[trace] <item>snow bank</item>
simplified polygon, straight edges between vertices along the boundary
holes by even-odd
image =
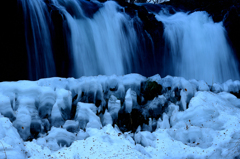
[[[214,83],[210,86],[205,81],[187,80],[181,77],[173,77],[169,76],[162,78],[158,75],[147,78],[137,74],[131,74],[123,76],[107,76],[83,77],[78,79],[68,78],[50,78],[37,81],[0,82],[0,89],[0,141],[0,158],[17,158],[53,158],[82,158],[86,157],[93,158],[188,158],[232,158],[239,156],[240,120],[240,101],[239,96],[240,82],[229,80],[222,84]]]

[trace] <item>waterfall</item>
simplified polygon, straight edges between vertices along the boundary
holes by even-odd
[[[223,23],[214,23],[211,17],[205,12],[195,12],[190,14],[179,12],[173,15],[170,15],[163,11],[156,15],[156,18],[164,23],[164,36],[166,43],[166,52],[168,59],[166,59],[166,68],[171,63],[173,70],[173,75],[177,76],[181,76],[190,79],[202,79],[211,84],[214,82],[223,82],[229,79],[239,79],[239,75],[237,61],[236,61],[232,50],[227,41],[226,36],[226,32],[222,24]]]
[[[31,80],[35,80],[40,78],[47,77],[55,76],[55,68],[52,50],[50,30],[48,22],[48,20],[50,17],[45,3],[41,0],[35,0],[31,1],[27,0],[21,0],[17,1],[22,5],[24,15],[25,37],[28,56],[29,77]]]
[[[153,74],[180,76],[190,79],[206,80],[210,84],[213,82],[223,82],[229,79],[239,79],[238,63],[228,42],[225,29],[222,23],[214,23],[211,17],[205,12],[196,12],[190,13],[177,12],[172,9],[171,14],[167,13],[168,8],[162,5],[138,4],[142,7],[123,7],[112,1],[107,1],[103,3],[96,1],[74,0],[17,0],[19,6],[21,6],[23,17],[23,21],[19,20],[24,29],[24,34],[21,33],[20,39],[24,36],[25,42],[19,43],[25,45],[21,54],[28,54],[28,67],[29,79],[34,80],[46,77],[60,76],[63,77],[73,77],[78,78],[82,76],[105,75],[123,75],[129,73],[138,73],[147,76],[155,75]],[[27,66],[17,70],[25,71]],[[20,61],[17,66],[21,65]]]
[[[79,77],[83,75],[97,75],[101,74],[110,75],[114,74],[121,75],[131,72],[131,67],[134,56],[137,41],[136,34],[131,21],[124,13],[120,12],[120,7],[115,2],[111,1],[101,4],[99,10],[90,18],[86,15],[83,9],[89,4],[86,4],[83,6],[82,1],[72,0],[70,1],[55,1],[55,5],[66,8],[66,10],[62,9],[65,15],[69,25],[71,32],[71,42],[74,72],[74,77]],[[75,8],[71,15],[67,11],[67,7]]]

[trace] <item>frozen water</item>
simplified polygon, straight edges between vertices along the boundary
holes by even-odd
[[[131,94],[131,89],[130,87],[127,91],[125,98],[125,112],[127,113],[131,113],[133,105],[133,102]]]
[[[87,127],[91,127],[100,129],[102,126],[101,121],[100,123],[100,119],[91,109],[92,104],[84,103],[79,102],[77,106],[76,114],[75,116],[75,120],[79,121],[79,125],[80,129],[85,129]]]
[[[4,158],[6,153],[9,159],[22,158],[57,158],[61,157],[70,158],[79,158],[83,157],[98,158],[117,158],[121,157],[130,158],[188,158],[190,157],[203,159],[208,158],[233,158],[239,155],[239,148],[238,144],[239,140],[240,124],[240,103],[239,98],[229,92],[239,92],[239,81],[234,81],[230,80],[222,84],[213,84],[213,86],[208,86],[204,81],[190,80],[189,81],[183,78],[170,76],[163,78],[154,78],[148,79],[136,74],[124,76],[116,76],[109,78],[107,76],[89,77],[83,77],[79,79],[75,79],[71,78],[67,79],[57,78],[43,79],[39,81],[0,82],[0,106],[6,108],[1,110],[3,112],[10,109],[15,118],[12,124],[7,118],[0,115],[0,158]],[[171,93],[178,89],[180,93],[174,95],[181,97],[180,101],[171,101],[172,97],[168,98],[168,94],[164,93],[142,105],[136,104],[130,113],[127,123],[131,126],[136,128],[135,133],[131,132],[131,128],[126,132],[121,132],[121,125],[118,116],[119,110],[125,109],[118,97],[119,94],[112,95],[108,92],[115,92],[122,86],[127,99],[137,98],[138,94],[131,90],[137,90],[141,95],[141,81],[155,80]],[[87,92],[94,92],[91,86],[99,90],[103,91],[100,99],[109,103],[102,103],[102,110],[99,110],[94,103],[87,103],[79,102],[83,88],[87,98],[95,96]],[[70,110],[75,107],[71,100],[75,95],[80,96],[75,98],[76,103],[75,118],[68,119],[63,115],[64,110]],[[150,108],[160,115],[156,118],[150,117],[148,113],[144,113],[144,111],[149,111]],[[54,127],[52,119],[62,122],[58,128]],[[181,102],[186,102],[186,109],[181,109],[183,104]],[[39,107],[46,107],[47,111],[40,111]],[[139,112],[138,116],[133,112],[137,109]],[[113,128],[111,124],[118,124],[119,128],[115,125]],[[160,114],[158,108],[161,105],[161,112]],[[45,112],[46,115],[41,116]]]

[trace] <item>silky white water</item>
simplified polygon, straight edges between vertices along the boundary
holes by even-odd
[[[179,12],[173,15],[169,15],[161,11],[156,17],[160,22],[161,20],[164,24],[164,36],[166,43],[166,48],[169,48],[166,54],[170,54],[172,66],[174,71],[173,75],[177,76],[181,76],[190,79],[200,79],[204,80],[210,84],[214,82],[223,82],[229,79],[239,79],[238,66],[234,56],[233,52],[228,43],[226,37],[226,33],[222,23],[214,23],[211,17],[205,12],[195,12],[190,14]]]
[[[27,0],[22,0],[18,2],[22,5],[24,13],[25,33],[27,53],[28,53],[28,60],[29,78],[32,80],[39,79],[39,78],[55,76],[55,67],[52,50],[50,30],[47,21],[48,12],[46,6],[46,4],[41,0],[35,0],[31,1]]]
[[[47,77],[56,76],[56,66],[60,65],[69,72],[64,76],[72,76],[76,78],[83,76],[89,76],[102,74],[107,75],[115,74],[120,75],[137,72],[143,74],[147,72],[149,76],[160,72],[161,76],[168,75],[181,76],[188,79],[195,79],[204,80],[211,84],[214,82],[223,82],[229,79],[239,79],[238,64],[231,48],[228,43],[225,30],[222,23],[214,23],[211,17],[205,12],[195,12],[190,14],[179,12],[173,15],[168,14],[164,9],[156,16],[157,20],[162,21],[164,25],[164,31],[159,28],[155,28],[162,32],[164,37],[160,44],[154,40],[154,34],[150,34],[152,29],[145,30],[141,20],[137,17],[132,18],[125,12],[124,7],[119,6],[115,1],[108,1],[104,3],[78,0],[52,0],[46,3],[42,0],[29,1],[25,0],[19,0],[23,9],[25,31],[26,47],[29,64],[28,66],[30,79],[37,79]],[[57,10],[57,14],[62,17],[64,39],[59,39],[59,41],[66,41],[66,46],[61,48],[66,48],[66,53],[69,59],[57,59],[63,55],[55,50],[58,46],[51,43],[57,40],[51,38],[56,33],[61,33],[61,29],[57,28],[59,25],[53,25],[52,17],[52,12],[48,10],[50,5]],[[165,47],[156,47],[165,43]],[[55,66],[54,60],[60,64]],[[54,29],[60,29],[55,33]]]
[[[130,19],[127,18],[127,16],[118,10],[120,8],[116,3],[111,1],[104,3],[102,7],[93,15],[93,18],[86,17],[81,7],[81,1],[77,1],[71,0],[70,2],[75,5],[74,12],[74,16],[65,11],[65,13],[71,32],[71,42],[73,50],[74,70],[74,76],[79,77],[83,75],[89,76],[90,75],[97,75],[101,74],[110,75],[114,74],[121,75],[125,74],[131,71],[132,60],[134,55],[132,54],[137,51],[135,51],[137,39],[135,34],[136,34]],[[64,1],[65,3],[60,4],[69,5],[69,1]],[[56,4],[59,1],[55,1]]]

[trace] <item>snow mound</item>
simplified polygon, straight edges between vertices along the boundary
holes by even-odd
[[[216,83],[209,85],[201,80],[187,80],[181,77],[175,77],[169,76],[162,78],[158,75],[147,78],[137,74],[119,76],[114,75],[108,76],[82,77],[78,79],[70,78],[49,78],[36,81],[0,82],[0,158],[17,158],[56,158],[62,157],[71,158],[172,158],[233,158],[240,155],[239,141],[240,137],[240,82],[229,80],[222,84]]]

